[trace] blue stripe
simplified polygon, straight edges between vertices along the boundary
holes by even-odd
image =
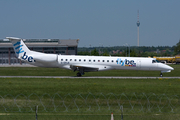
[[[18,46],[14,49],[18,49],[24,45],[19,45],[21,46]]]
[[[22,44],[20,43],[22,42],[18,42],[13,45],[14,46]]]
[[[23,53],[25,51],[21,49],[23,48],[19,49],[18,53],[17,51],[16,54]]]

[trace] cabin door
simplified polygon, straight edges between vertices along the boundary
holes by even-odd
[[[141,60],[137,60],[137,61],[136,65],[137,63],[136,67],[138,68],[141,68]]]

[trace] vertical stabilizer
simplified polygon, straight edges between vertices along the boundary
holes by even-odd
[[[13,47],[17,58],[21,59],[24,54],[25,53],[29,54],[30,52],[30,51],[26,45],[24,43],[22,39],[13,37],[5,37],[8,39],[12,42]]]

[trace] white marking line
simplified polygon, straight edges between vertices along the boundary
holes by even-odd
[[[100,76],[88,77],[89,76],[85,77],[87,76],[83,77],[69,76],[0,76],[0,78],[63,78],[78,79],[83,79],[81,78],[87,79],[92,78],[90,79],[95,79],[99,78],[104,79],[180,79],[180,77],[125,77],[111,76],[106,76],[108,77],[104,76]]]

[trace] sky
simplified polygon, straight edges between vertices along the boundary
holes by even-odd
[[[137,46],[137,12],[139,9],[139,17],[140,25],[139,29],[140,33],[140,46],[174,46],[179,42],[180,36],[180,0],[0,0],[0,39],[5,39],[5,37],[16,37],[26,39],[80,39],[78,47],[95,47],[102,46],[107,47],[128,45],[133,46]]]

